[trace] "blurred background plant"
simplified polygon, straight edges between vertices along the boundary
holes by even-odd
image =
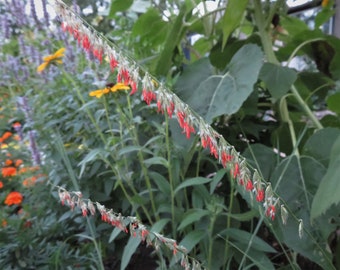
[[[249,166],[257,169],[260,177],[270,182],[273,190],[286,205],[289,216],[287,221],[279,212],[274,220],[268,219],[251,192],[246,192],[244,186],[235,184],[232,173],[224,169],[208,150],[201,147],[196,135],[186,139],[174,118],[158,113],[156,104],[147,105],[126,89],[104,95],[99,99],[89,96],[90,92],[117,83],[116,73],[111,73],[106,59],[100,61],[64,32],[47,2],[10,0],[0,3],[1,15],[1,116],[1,193],[0,266],[4,269],[66,268],[97,269],[178,269],[173,252],[166,248],[154,249],[95,217],[83,218],[80,210],[69,211],[58,202],[57,185],[82,193],[84,197],[104,205],[125,216],[135,216],[155,233],[159,232],[185,246],[190,256],[197,259],[208,269],[260,268],[265,269],[334,269],[339,266],[339,208],[340,189],[337,183],[339,147],[339,39],[320,30],[330,29],[329,20],[335,13],[332,1],[311,1],[315,10],[309,14],[296,16],[284,1],[125,1],[65,1],[93,27],[154,75],[200,115],[247,159]],[[65,47],[64,55],[56,59],[43,57],[50,56]],[[43,62],[47,63],[44,70],[36,70]],[[23,195],[14,194],[11,200],[6,198],[13,191]],[[41,14],[35,9],[42,3]],[[236,84],[230,83],[229,76],[235,79]]]

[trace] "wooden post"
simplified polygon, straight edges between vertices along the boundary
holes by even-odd
[[[339,38],[340,38],[340,0],[336,0],[335,2],[335,6],[336,12],[334,16],[333,23],[333,35]]]

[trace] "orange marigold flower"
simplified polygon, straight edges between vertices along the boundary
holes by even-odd
[[[4,187],[2,186],[4,186],[2,181],[0,181],[0,189]]]
[[[8,158],[5,162],[6,167],[7,166],[11,166],[13,163],[13,161],[9,159]]]
[[[23,199],[23,197],[21,193],[16,191],[12,191],[14,192],[10,192],[7,196],[4,203],[9,206],[15,204],[21,204],[21,203]]]
[[[6,167],[2,168],[2,176],[5,177],[15,176],[17,171],[18,170],[14,167]]]
[[[17,159],[15,162],[15,166],[18,167],[22,164],[23,164],[23,161],[21,159]]]
[[[2,221],[2,227],[6,227],[7,226],[7,222],[4,218]]]
[[[4,142],[6,140],[13,135],[12,134],[12,133],[8,131],[6,131],[2,136],[0,142]]]
[[[28,187],[32,187],[35,183],[39,176],[33,176],[28,178],[27,177],[24,181],[23,179],[23,186]]]

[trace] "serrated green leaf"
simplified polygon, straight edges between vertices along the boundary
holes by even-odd
[[[203,217],[210,214],[208,210],[198,209],[192,209],[190,212],[186,213],[181,222],[178,228],[178,230],[182,230],[183,229],[187,226],[199,220]]]
[[[288,92],[290,88],[297,78],[297,74],[295,70],[287,67],[283,67],[275,64],[269,63],[265,63],[262,67],[259,76],[260,79],[264,81],[271,95],[276,99],[280,98]]]
[[[242,20],[243,15],[246,9],[248,2],[248,0],[228,0],[226,8],[224,15],[222,19],[222,24],[223,40],[222,47],[223,49],[225,45],[229,36],[232,32],[239,25]]]
[[[311,218],[314,219],[319,216],[323,213],[334,204],[337,205],[340,201],[340,183],[339,179],[340,171],[340,135],[335,142],[332,148],[329,167],[328,168],[326,174],[323,178],[315,195],[313,201],[311,211]]]
[[[183,182],[179,185],[177,187],[174,191],[174,195],[180,190],[184,188],[192,186],[201,185],[208,183],[212,181],[212,178],[196,177],[194,178],[188,179]]]
[[[210,124],[215,117],[225,114],[229,115],[237,112],[247,98],[253,90],[253,85],[257,80],[263,57],[263,53],[257,45],[247,44],[240,49],[234,56],[229,64],[229,71],[222,76],[211,76],[200,84],[199,88],[192,93],[191,98],[186,102]]]
[[[115,13],[120,11],[124,11],[128,9],[133,3],[133,0],[112,0],[111,3],[110,9],[108,17],[111,18],[113,18]]]
[[[336,140],[340,135],[340,128],[329,128],[331,127],[319,130],[312,135],[308,139],[304,145],[302,152],[304,155],[313,157],[325,166],[328,167],[329,162],[333,145]]]

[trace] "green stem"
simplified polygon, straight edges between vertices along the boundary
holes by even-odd
[[[170,189],[171,202],[172,226],[172,236],[175,240],[176,238],[176,231],[175,212],[175,205],[174,186],[174,181],[172,172],[171,161],[171,152],[169,136],[169,123],[168,116],[169,115],[165,114],[165,141],[166,145],[167,151],[168,158],[167,156],[168,162],[168,170]]]
[[[313,123],[317,129],[322,129],[323,127],[319,120],[318,120],[309,107],[304,101],[298,92],[298,91],[294,85],[291,88],[291,90],[293,94],[302,108],[308,116]]]
[[[93,125],[94,125],[98,135],[99,135],[104,145],[108,145],[105,137],[93,116],[87,107],[85,105],[85,110]],[[79,88],[73,79],[67,72],[63,71],[64,74],[67,79],[71,82],[73,86],[76,90],[78,97],[83,105],[83,107],[86,103],[80,92]],[[119,185],[122,190],[124,194],[131,204],[132,204],[132,200],[127,191],[124,185],[122,179],[118,180]],[[145,206],[141,206],[146,216],[147,218],[148,216],[148,220],[152,225],[152,219],[151,219]],[[111,166],[112,171],[117,175],[119,175],[116,171],[111,165],[111,164],[107,159],[107,164]],[[138,194],[136,190],[132,189],[134,196]]]
[[[227,216],[227,228],[228,230],[231,226],[231,216],[232,218],[231,212],[233,207],[234,195],[234,191],[235,185],[234,180],[231,175],[230,178],[230,192],[229,203],[228,210],[229,208],[229,213]],[[229,237],[227,234],[226,238],[225,243],[224,261],[225,265],[228,259],[229,249]]]
[[[213,213],[209,227],[209,232],[208,230],[209,236],[209,240],[208,257],[208,269],[212,269],[213,249],[213,246],[214,242],[213,237],[213,233],[214,225],[216,220],[216,216],[215,213]]]
[[[275,55],[273,49],[271,39],[266,27],[264,19],[264,15],[262,12],[262,5],[261,0],[254,0],[254,16],[257,27],[258,27],[260,36],[264,51],[267,57],[268,62],[275,64],[280,64]],[[290,88],[294,96],[302,108],[314,124],[318,130],[323,128],[322,125],[302,98],[294,85]],[[317,41],[316,40],[307,41],[300,45],[294,52],[299,49],[306,44],[313,41]]]
[[[137,154],[143,174],[145,178],[145,182],[148,190],[149,191],[150,199],[152,210],[156,218],[157,222],[160,218],[156,208],[154,196],[152,189],[151,181],[148,172],[148,170],[145,165],[143,153],[139,150]],[[136,146],[140,146],[137,132],[136,131],[134,123],[133,125],[132,123],[131,128],[132,132],[134,141]],[[131,122],[133,118],[132,106],[131,105],[130,95],[127,95],[127,99],[129,115]]]

